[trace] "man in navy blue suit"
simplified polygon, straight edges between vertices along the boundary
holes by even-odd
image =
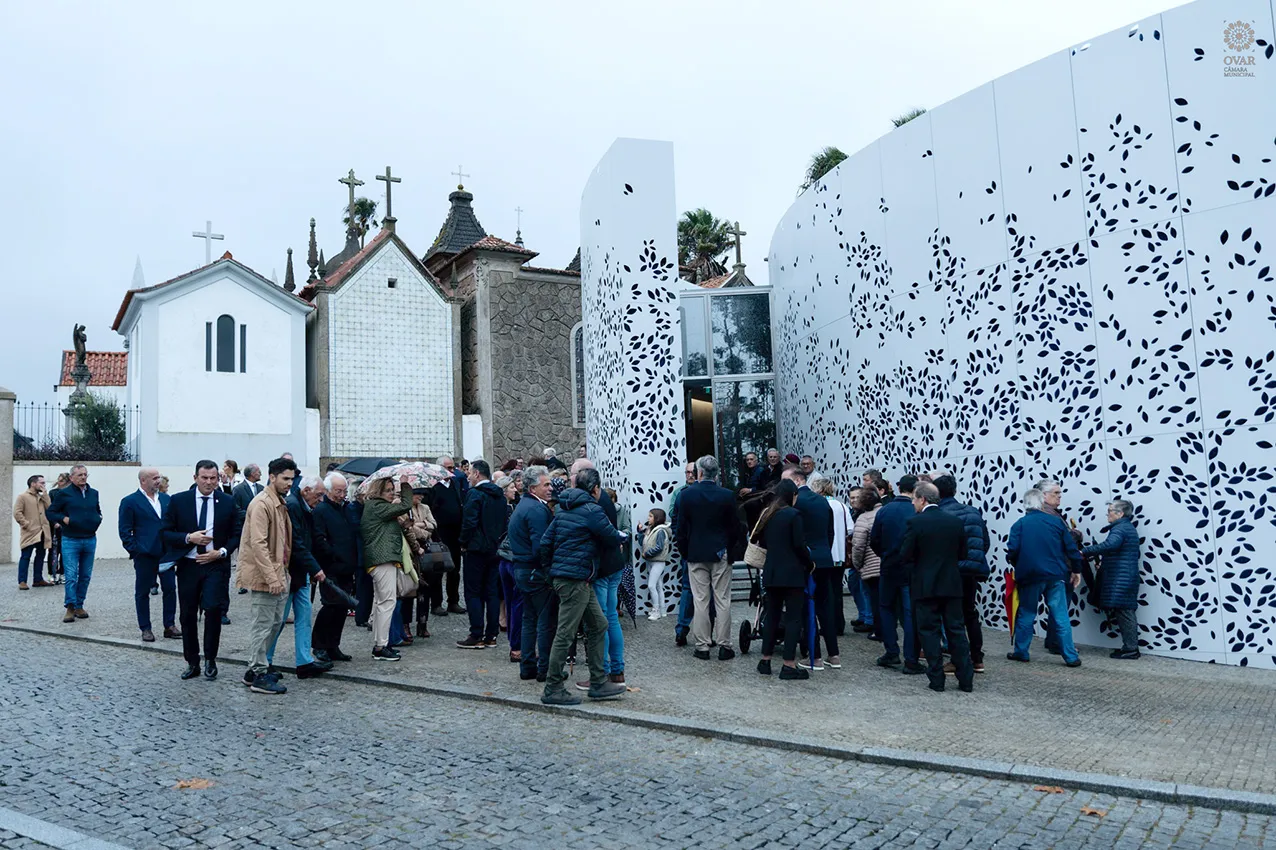
[[[182,635],[175,622],[177,600],[174,572],[171,566],[172,558],[167,558],[162,532],[164,511],[170,500],[169,495],[157,492],[161,476],[156,468],[143,468],[138,473],[139,489],[122,499],[118,511],[118,529],[121,542],[132,560],[135,573],[135,603],[139,628],[144,642],[154,642],[150,613],[150,591],[158,578],[163,593],[162,606],[165,638],[178,638]],[[170,565],[168,569],[160,570],[161,564]]]
[[[231,553],[238,549],[242,525],[232,496],[221,491],[219,467],[214,461],[205,459],[198,462],[195,469],[195,488],[173,495],[164,514],[163,542],[176,558],[177,581],[184,654],[187,666],[181,676],[184,681],[199,676],[200,645],[197,629],[199,609],[204,609],[204,676],[211,680],[217,677],[216,657],[219,648],[222,616],[228,608],[227,587]]]
[[[674,528],[679,550],[686,559],[694,605],[691,633],[696,642],[695,658],[709,660],[711,642],[717,642],[719,661],[736,657],[732,646],[730,602],[731,563],[728,556],[744,533],[735,511],[735,494],[718,484],[719,466],[715,456],[703,456],[696,461],[697,482],[681,490],[676,502]],[[716,619],[710,629],[710,600],[716,608]]]

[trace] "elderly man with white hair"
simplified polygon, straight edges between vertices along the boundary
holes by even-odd
[[[1013,565],[1018,601],[1013,628],[1013,650],[1006,656],[1011,660],[1028,663],[1038,602],[1044,597],[1050,616],[1048,628],[1058,639],[1062,656],[1068,667],[1080,667],[1081,661],[1073,643],[1068,607],[1067,585],[1076,586],[1080,580],[1081,554],[1067,525],[1057,516],[1045,510],[1045,495],[1041,489],[1031,488],[1023,496],[1024,515],[1011,528],[1008,543],[1008,561]]]
[[[323,480],[315,476],[303,476],[297,493],[291,493],[285,501],[291,520],[292,534],[288,568],[290,583],[283,613],[283,623],[275,634],[267,651],[267,662],[272,665],[276,646],[291,611],[294,617],[295,670],[299,679],[313,678],[331,669],[333,665],[331,661],[317,661],[312,654],[311,581],[321,582],[326,578],[326,574],[314,556],[312,549],[314,528],[313,509],[326,494]]]
[[[319,585],[322,607],[315,618],[312,639],[313,654],[316,661],[349,661],[353,658],[341,650],[340,645],[349,606],[339,590],[352,597],[356,592],[356,577],[361,571],[359,561],[360,524],[359,505],[347,499],[349,483],[341,473],[332,471],[324,479],[325,496],[313,507],[313,554],[329,580]]]

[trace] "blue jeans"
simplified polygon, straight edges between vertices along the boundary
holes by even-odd
[[[466,606],[470,624],[470,637],[494,640],[499,633],[499,557],[494,553],[483,553],[470,551],[464,554],[463,576]]]
[[[43,541],[39,541],[22,549],[19,562],[19,583],[26,583],[28,579],[29,566],[34,552],[34,582],[43,582],[42,568],[45,556],[45,547]]]
[[[1013,645],[1015,653],[1027,660],[1033,635],[1038,602],[1044,594],[1050,620],[1050,628],[1054,630],[1062,656],[1067,663],[1080,659],[1074,644],[1068,608],[1068,596],[1066,582],[1060,578],[1048,581],[1025,584],[1018,587],[1019,605],[1016,617]]]
[[[290,611],[294,614],[294,630],[295,666],[313,663],[312,646],[312,625],[311,616],[312,606],[309,579],[296,591],[290,593],[285,601],[280,628],[275,634],[267,651],[267,661],[272,664],[277,643],[283,631],[283,624],[288,618]]]
[[[848,591],[852,596],[856,606],[860,621],[867,626],[873,626],[875,622],[874,606],[868,591],[857,570],[853,568],[847,568],[846,582]]]
[[[523,601],[520,643],[522,649],[521,674],[528,677],[547,673],[551,646],[557,624],[557,597],[542,571],[515,564],[513,572],[518,591]]]
[[[605,671],[609,674],[619,674],[624,672],[624,641],[618,613],[618,593],[624,571],[618,571],[609,576],[596,579],[593,583],[594,591],[608,623],[608,628],[605,634],[603,659]]]
[[[145,631],[153,629],[150,614],[150,592],[156,583],[157,575],[162,591],[162,608],[163,624],[166,629],[175,626],[177,603],[176,580],[175,569],[171,568],[162,572],[159,571],[159,559],[138,556],[133,559],[133,565],[135,572],[135,605],[139,630]]]
[[[521,651],[523,630],[522,623],[524,600],[516,582],[513,564],[501,558],[499,562],[499,575],[502,597],[505,601],[507,620],[507,633],[511,652]]]
[[[91,578],[96,547],[96,537],[76,538],[63,535],[62,541],[62,558],[64,574],[64,606],[82,609],[86,597]]]
[[[401,646],[407,635],[403,627],[403,608],[401,599],[396,599],[395,605],[391,616],[388,642],[388,646],[392,647]]]
[[[677,611],[676,630],[684,633],[689,632],[694,612],[694,606],[686,559],[680,559],[681,572],[680,581],[681,593]]]
[[[879,631],[886,654],[899,656],[900,650],[897,633],[897,626],[902,626],[904,632],[903,647],[903,656],[906,661],[916,663],[918,659],[918,652],[912,607],[910,586],[895,579],[879,581]]]

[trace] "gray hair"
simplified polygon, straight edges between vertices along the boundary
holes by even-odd
[[[529,489],[542,483],[541,479],[551,477],[547,467],[538,465],[534,465],[526,468],[523,472],[523,479],[525,487]]]
[[[495,478],[493,482],[499,489],[504,490],[515,483],[514,479],[504,474],[502,474]]]
[[[1043,479],[1034,484],[1034,489],[1039,490],[1044,494],[1050,491],[1057,489],[1061,490],[1062,488],[1061,484],[1057,481],[1052,479]]]
[[[260,474],[261,470],[259,465],[254,463],[250,463],[244,468],[243,472],[246,477],[250,475],[255,472]]]
[[[1130,501],[1123,499],[1115,499],[1108,503],[1108,507],[1119,511],[1123,517],[1128,518],[1132,517],[1134,512],[1134,506]]]
[[[835,493],[835,488],[832,480],[818,473],[814,473],[808,478],[807,483],[810,489],[819,495],[828,496],[833,496]]]
[[[325,488],[330,490],[337,481],[344,483],[348,483],[347,479],[340,472],[334,471],[329,473],[324,477],[323,481]]]
[[[931,482],[919,481],[914,490],[913,494],[915,499],[923,499],[927,504],[936,505],[940,502],[940,496],[938,488]]]
[[[552,459],[557,457],[557,450],[553,447],[547,447],[544,449],[543,456],[547,459]]]
[[[718,481],[720,470],[717,459],[711,455],[707,455],[699,458],[695,463],[699,475],[702,480]]]
[[[439,456],[436,460],[436,465],[442,466],[445,461],[452,461],[453,457],[449,455],[445,454]]]
[[[71,474],[74,474],[76,470],[84,469],[87,473],[87,466],[83,464],[75,464],[67,471]]]
[[[575,475],[575,486],[580,489],[592,495],[593,491],[601,486],[601,480],[598,471],[593,466],[579,470]]]
[[[1033,488],[1026,491],[1022,499],[1022,506],[1025,511],[1040,510],[1044,507],[1044,494],[1039,488]]]
[[[301,480],[299,487],[302,490],[313,490],[319,487],[323,487],[323,481],[317,476],[304,476]]]

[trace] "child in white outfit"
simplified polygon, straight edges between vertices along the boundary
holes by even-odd
[[[672,546],[672,539],[665,511],[661,509],[653,509],[649,514],[646,526],[639,529],[645,531],[642,548],[642,555],[646,562],[648,571],[648,591],[651,604],[651,610],[648,615],[649,620],[657,620],[666,615],[663,582]]]

